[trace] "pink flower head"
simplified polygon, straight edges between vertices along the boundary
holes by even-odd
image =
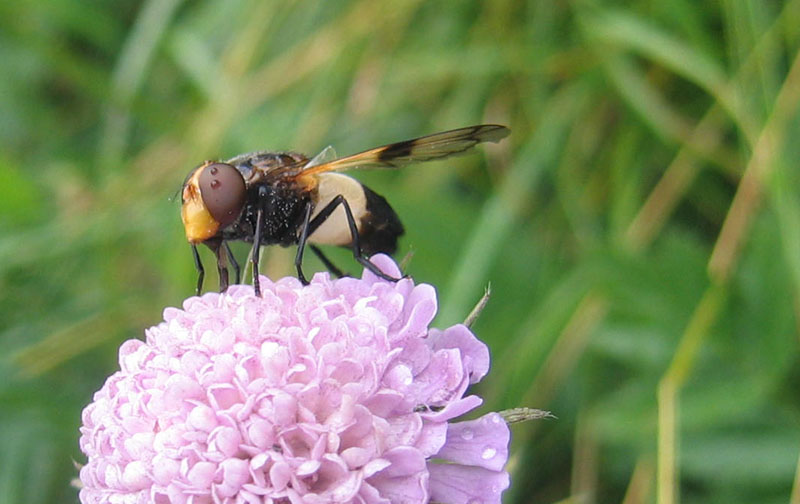
[[[434,287],[404,279],[393,284],[365,271],[362,279],[346,278],[331,281],[327,274],[317,274],[307,287],[294,278],[261,279],[263,297],[257,298],[250,286],[234,285],[224,294],[210,293],[186,300],[182,309],[166,308],[163,322],[146,331],[146,341],[130,340],[122,345],[119,356],[121,370],[111,376],[84,411],[80,445],[89,460],[81,469],[82,503],[290,503],[498,503],[510,480],[504,469],[508,454],[509,429],[499,414],[491,413],[472,421],[451,422],[481,404],[480,397],[465,394],[468,386],[480,380],[489,370],[489,351],[463,324],[442,331],[428,327],[438,308]],[[385,255],[373,259],[387,274],[400,276],[397,266]]]

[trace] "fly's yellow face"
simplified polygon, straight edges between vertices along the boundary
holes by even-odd
[[[246,186],[242,176],[234,166],[225,163],[206,162],[192,173],[183,187],[181,215],[187,239],[191,244],[201,243],[217,235],[220,230],[232,223],[239,217],[244,206],[246,191]]]

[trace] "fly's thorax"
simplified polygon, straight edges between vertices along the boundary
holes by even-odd
[[[259,208],[263,211],[260,241],[262,245],[278,244],[287,246],[298,243],[298,232],[303,222],[305,208],[310,201],[310,194],[292,184],[255,184],[248,188],[247,200],[242,218],[228,239],[236,239],[250,242],[254,240]]]
[[[279,152],[259,151],[240,155],[225,161],[237,168],[249,186],[263,183],[276,182],[271,176],[279,169],[291,166],[302,166],[309,160],[306,156],[302,154],[294,152]]]

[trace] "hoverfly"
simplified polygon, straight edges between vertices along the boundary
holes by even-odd
[[[510,129],[500,125],[477,125],[434,134],[387,145],[326,162],[293,152],[257,152],[240,155],[226,161],[205,161],[188,175],[182,189],[182,218],[187,239],[191,245],[198,274],[197,295],[201,293],[205,272],[196,247],[202,242],[215,253],[221,293],[228,287],[228,259],[235,270],[237,284],[240,279],[240,269],[227,243],[233,239],[253,243],[251,258],[255,293],[260,296],[258,269],[260,246],[267,245],[298,246],[295,262],[298,279],[308,284],[301,267],[306,244],[337,277],[343,275],[316,245],[334,245],[350,248],[356,261],[380,277],[394,281],[399,280],[383,273],[368,258],[378,252],[392,254],[396,250],[398,237],[405,231],[397,215],[385,199],[351,177],[336,172],[359,168],[397,168],[408,164],[441,159],[467,151],[477,144],[486,141],[496,142],[509,135]]]

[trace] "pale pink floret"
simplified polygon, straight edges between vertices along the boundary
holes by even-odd
[[[263,298],[256,298],[251,287],[234,285],[224,294],[211,293],[186,300],[182,310],[170,307],[164,311],[164,322],[146,331],[146,341],[129,340],[120,347],[120,371],[111,376],[83,413],[80,444],[89,461],[81,468],[82,503],[426,503],[497,503],[510,482],[504,469],[510,432],[502,417],[493,413],[457,424],[450,421],[480,405],[480,397],[464,395],[469,385],[480,380],[489,371],[489,351],[465,326],[457,325],[442,331],[427,327],[438,310],[434,287],[405,279],[393,284],[366,272],[361,279],[330,280],[327,274],[317,274],[305,288],[296,278],[261,279]],[[389,275],[400,275],[394,261],[382,255],[373,259]]]

